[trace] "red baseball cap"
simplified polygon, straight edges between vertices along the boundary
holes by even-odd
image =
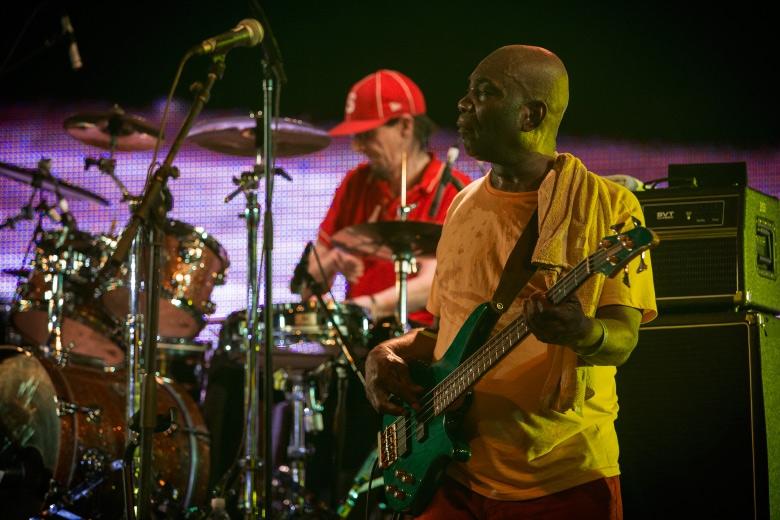
[[[383,69],[365,77],[354,85],[348,94],[345,109],[345,121],[332,128],[328,133],[333,136],[347,135],[364,132],[379,127],[389,120],[404,114],[418,115],[426,113],[426,106],[424,97],[420,89],[411,79],[397,71]]]

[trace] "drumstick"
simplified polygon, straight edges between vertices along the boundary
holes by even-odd
[[[401,205],[402,211],[406,206],[406,178],[407,174],[406,169],[406,154],[405,150],[402,154],[401,184]]]

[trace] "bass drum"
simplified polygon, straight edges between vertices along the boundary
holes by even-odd
[[[127,431],[125,396],[125,373],[78,365],[59,366],[17,347],[0,346],[0,467],[21,470],[9,472],[17,478],[4,480],[0,493],[0,508],[6,518],[29,518],[47,511],[63,518],[122,518],[124,514],[123,464]],[[153,507],[170,511],[206,506],[209,465],[209,435],[199,411],[187,394],[171,383],[158,378],[157,413],[162,414],[173,408],[177,413],[177,422],[165,432],[155,434],[153,440]]]
[[[166,222],[163,240],[163,257],[161,263],[161,278],[158,327],[158,336],[173,338],[194,339],[207,323],[206,315],[214,313],[215,305],[210,299],[214,286],[224,284],[229,262],[226,250],[211,236],[202,229],[174,220]],[[116,279],[101,283],[102,301],[111,314],[121,321],[125,320],[129,312],[130,285],[128,268],[126,264]],[[141,313],[145,312],[146,302],[144,296],[140,300]],[[143,262],[139,262],[139,271],[144,274],[147,270]]]

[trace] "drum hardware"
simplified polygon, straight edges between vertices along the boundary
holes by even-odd
[[[257,189],[257,185],[258,179],[262,174],[264,167],[261,163],[254,167],[252,171],[248,171],[242,172],[241,178],[233,177],[233,184],[239,187],[224,198],[224,202],[227,203],[231,201],[241,193],[246,193],[247,190],[253,190]],[[293,180],[282,168],[274,168],[273,170],[275,175],[279,175],[289,181]]]
[[[121,518],[123,511],[121,482],[126,449],[124,443],[128,423],[124,418],[123,374],[75,364],[61,366],[21,348],[0,346],[0,468],[26,471],[24,478],[5,480],[0,488],[0,501],[6,506],[20,507],[24,514],[3,510],[3,518]],[[161,432],[154,440],[154,471],[156,483],[151,496],[156,508],[166,504],[169,512],[199,506],[207,501],[208,453],[208,435],[197,406],[178,385],[154,378],[159,390],[157,414],[176,421],[161,421],[155,425]],[[127,468],[132,472],[138,468],[131,463]]]
[[[163,229],[163,252],[160,293],[158,323],[158,332],[161,337],[191,340],[205,327],[208,315],[214,312],[215,307],[210,297],[214,287],[225,283],[225,276],[230,264],[226,250],[202,228],[192,226],[179,221],[167,220]],[[100,299],[111,314],[123,321],[131,313],[129,307],[129,296],[133,291],[131,266],[123,265],[100,283]],[[138,247],[136,251],[144,253],[144,259],[148,258],[148,246]],[[145,313],[146,304],[141,298],[139,303],[141,315]],[[140,261],[136,268],[142,268],[148,263]]]
[[[143,196],[133,210],[133,217],[121,235],[111,256],[98,274],[103,278],[119,270],[126,259],[138,232],[143,229],[148,237],[150,265],[146,299],[147,318],[144,324],[143,347],[143,364],[146,375],[140,379],[140,405],[138,413],[140,427],[138,489],[135,502],[137,509],[128,502],[125,513],[128,520],[134,520],[136,516],[144,520],[150,517],[152,487],[155,476],[151,473],[153,440],[156,419],[155,414],[157,396],[155,378],[150,376],[156,363],[156,342],[158,335],[158,326],[160,291],[160,277],[165,215],[172,208],[170,193],[166,186],[169,177],[178,177],[178,171],[172,163],[195,119],[210,96],[211,88],[222,75],[225,68],[225,54],[213,55],[206,81],[201,85],[185,120],[163,163],[149,179]],[[141,136],[144,132],[136,132],[142,126],[136,121],[128,125],[133,131],[130,135]],[[139,142],[129,138],[135,146]],[[98,138],[96,144],[105,143]],[[123,115],[121,121],[128,122]]]
[[[274,167],[275,157],[311,153],[326,147],[330,142],[329,134],[295,119],[273,117],[273,95],[275,82],[273,77],[264,75],[264,109],[262,113],[253,113],[247,118],[225,118],[200,124],[190,131],[189,139],[198,145],[216,152],[255,158],[254,168],[234,181],[239,187],[224,199],[227,204],[240,193],[245,193],[246,207],[243,217],[246,221],[248,258],[247,265],[248,284],[246,316],[248,334],[244,338],[246,359],[245,396],[245,442],[246,456],[242,469],[246,476],[241,508],[249,518],[255,518],[260,512],[256,501],[257,473],[262,464],[257,449],[259,422],[259,384],[264,381],[265,417],[264,423],[269,430],[272,422],[272,404],[269,397],[273,394],[273,348],[274,342],[271,309],[273,305],[272,292],[272,238],[273,234],[272,209],[273,180],[277,173],[290,180],[284,172]],[[257,357],[259,342],[256,334],[259,308],[257,246],[259,207],[255,190],[262,176],[266,182],[266,207],[264,231],[265,285],[264,340],[262,344],[266,345],[264,363],[258,363]],[[263,460],[270,460],[269,456],[272,452],[271,433],[264,435]],[[272,495],[271,478],[266,478],[263,496],[267,506]],[[261,380],[257,371],[260,366],[265,367],[265,377]]]
[[[122,194],[121,201],[137,201],[137,198],[131,195],[115,173],[116,161],[114,157],[116,151],[136,151],[153,149],[164,140],[161,131],[141,118],[134,116],[129,116],[116,104],[111,111],[105,112],[94,112],[77,114],[66,119],[63,126],[71,136],[89,145],[109,149],[109,157],[94,158],[90,157],[85,157],[85,172],[92,166],[96,166],[103,173],[109,176],[119,188]]]
[[[43,190],[54,193],[58,190],[60,195],[70,197],[75,200],[89,201],[107,206],[110,205],[108,201],[100,196],[89,191],[52,176],[46,176],[42,175],[41,168],[34,169],[30,169],[12,165],[7,163],[0,162],[0,175]]]
[[[103,408],[98,405],[84,406],[80,406],[74,403],[61,400],[62,399],[57,398],[57,416],[62,417],[68,415],[72,415],[80,412],[86,417],[86,421],[91,424],[96,424],[100,422],[103,416],[104,412]]]
[[[85,171],[88,170],[92,166],[96,166],[103,173],[109,176],[119,188],[122,194],[120,201],[134,201],[137,199],[132,195],[131,195],[119,178],[115,174],[116,161],[113,158],[113,150],[109,158],[102,157],[97,159],[89,157],[85,157]]]
[[[3,269],[2,272],[9,275],[15,276],[21,279],[29,279],[33,271],[32,269],[26,268],[19,269]]]
[[[204,373],[206,362],[205,355],[211,348],[211,343],[189,341],[182,338],[169,338],[159,337],[157,343],[157,358],[156,373],[161,377],[174,381],[186,390],[196,403],[201,404],[202,400]]]
[[[415,258],[435,254],[436,246],[441,235],[441,225],[432,222],[400,220],[358,224],[344,228],[336,232],[333,237],[333,244],[351,253],[394,262],[396,269],[398,292],[396,316],[404,331],[408,331],[407,292],[406,287],[409,275],[413,273]]]
[[[108,256],[107,244],[89,234],[81,231],[64,229],[56,232],[41,232],[35,247],[34,267],[26,282],[19,285],[13,307],[12,319],[16,330],[22,338],[59,363],[68,364],[68,357],[90,358],[112,368],[122,365],[125,359],[124,344],[120,336],[121,329],[117,321],[94,305],[89,283]]]
[[[291,404],[292,414],[290,441],[287,447],[287,456],[291,460],[290,469],[290,474],[294,488],[301,490],[306,489],[306,481],[305,466],[306,458],[312,454],[313,450],[306,442],[306,432],[322,430],[321,408],[318,412],[315,402],[310,402],[308,393],[304,389],[303,373],[293,372],[289,375],[288,385],[289,389],[286,393],[287,401]],[[315,429],[319,424],[319,430]]]

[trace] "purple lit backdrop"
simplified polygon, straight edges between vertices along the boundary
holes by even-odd
[[[70,199],[70,208],[81,230],[94,235],[109,234],[113,226],[118,234],[129,221],[130,211],[115,183],[94,167],[85,172],[85,157],[108,157],[108,151],[86,145],[70,136],[61,125],[68,116],[89,111],[108,111],[111,105],[97,102],[65,105],[53,102],[0,106],[0,161],[24,168],[35,168],[39,159],[52,158],[52,172],[60,179],[89,190],[111,202],[110,207]],[[254,160],[211,152],[185,141],[174,162],[181,176],[168,182],[175,206],[167,217],[194,226],[200,226],[226,249],[230,262],[225,285],[215,287],[211,299],[216,305],[213,324],[207,325],[197,340],[216,343],[220,319],[247,306],[247,234],[244,220],[239,218],[247,202],[241,194],[227,204],[222,200],[235,189],[233,178],[252,168]],[[296,296],[287,289],[290,278],[306,242],[315,239],[317,228],[344,173],[362,160],[352,149],[350,139],[334,138],[329,147],[309,155],[278,158],[277,163],[293,180],[288,181],[279,176],[275,178],[272,210],[275,230],[273,256],[273,302],[278,303],[295,302]],[[750,187],[776,197],[780,192],[780,150],[773,148],[744,149],[723,145],[681,145],[659,142],[627,142],[595,138],[572,138],[564,135],[559,140],[559,151],[575,153],[593,171],[602,175],[626,174],[645,182],[666,178],[668,164],[743,161],[747,163]],[[30,257],[25,258],[36,223],[26,221],[0,230],[0,269],[17,269],[29,265]],[[116,175],[132,195],[140,195],[154,152],[116,152]],[[0,175],[0,221],[16,216],[29,199],[32,188]],[[164,159],[189,109],[189,104],[178,102],[173,105],[165,130],[166,141],[157,160]],[[432,140],[431,147],[441,158],[458,137],[453,127],[441,127]],[[164,100],[151,107],[122,107],[126,113],[142,117],[155,125],[161,120]],[[7,303],[13,298],[18,282],[16,276],[0,275],[0,301]],[[462,153],[455,166],[475,178],[483,175],[477,162]],[[219,117],[243,115],[249,112],[213,110],[206,107],[195,123]],[[265,209],[266,193],[264,180],[257,192],[261,215]],[[333,292],[337,300],[343,299],[344,282],[340,279]],[[261,221],[258,236],[258,262],[262,260],[263,238]],[[261,266],[259,287],[261,305],[265,288]],[[326,130],[336,122],[308,122]],[[54,203],[54,194],[45,193],[46,202]],[[55,229],[53,222],[44,221],[44,228]]]

